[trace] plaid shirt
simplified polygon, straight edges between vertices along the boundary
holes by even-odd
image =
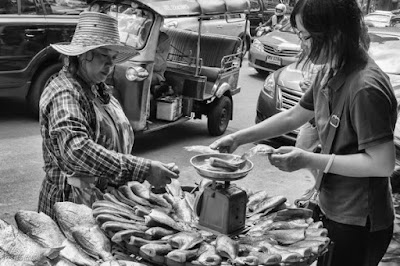
[[[54,218],[53,206],[55,202],[66,201],[72,201],[71,188],[67,183],[66,175],[77,174],[80,176],[97,177],[107,180],[114,185],[121,185],[133,180],[143,182],[149,170],[150,160],[121,153],[107,149],[95,142],[96,130],[96,116],[92,100],[88,95],[89,91],[84,89],[74,78],[67,77],[65,71],[60,71],[59,76],[50,83],[41,96],[40,105],[40,119],[41,133],[43,140],[42,146],[44,162],[44,170],[46,174],[40,193],[38,210],[43,212]],[[131,135],[133,139],[133,132],[128,122]],[[112,95],[110,100],[117,102]]]

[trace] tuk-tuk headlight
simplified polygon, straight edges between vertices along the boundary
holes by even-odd
[[[265,94],[272,98],[275,96],[275,80],[274,73],[271,73],[265,80],[263,87],[263,90]]]
[[[131,67],[127,68],[126,73],[125,72],[126,78],[130,81],[141,81],[147,78],[149,75],[148,71],[142,67],[138,66],[133,66],[135,67]]]
[[[255,49],[259,51],[264,51],[263,44],[258,39],[254,39],[251,46]]]

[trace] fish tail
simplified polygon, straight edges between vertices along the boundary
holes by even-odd
[[[52,260],[53,259],[57,258],[59,255],[62,249],[64,249],[64,246],[59,246],[61,247],[48,248],[50,249],[46,252],[45,257]]]

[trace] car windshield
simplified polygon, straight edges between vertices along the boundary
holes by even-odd
[[[371,56],[383,71],[389,74],[395,74],[400,75],[400,37],[394,36],[380,36],[376,34],[371,34],[370,32],[370,37],[371,41],[369,51],[370,56]]]
[[[377,22],[388,23],[390,19],[391,18],[387,15],[381,14],[370,14],[365,16],[365,21]]]
[[[120,37],[121,42],[134,47],[140,49],[144,47],[147,41],[154,19],[153,14],[149,11],[138,7],[133,5],[114,5],[109,8],[108,14],[114,17],[118,20],[118,25]]]

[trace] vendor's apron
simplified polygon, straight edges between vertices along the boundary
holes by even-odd
[[[107,104],[102,103],[100,99],[92,94],[90,94],[93,104],[96,116],[95,142],[109,150],[115,151],[119,153],[130,154],[132,147],[133,147],[134,137],[130,124],[118,102],[112,97],[109,103]],[[103,177],[89,176],[83,176],[75,173],[67,176],[67,182],[71,187],[71,194],[73,202],[80,204],[84,204],[91,207],[93,202],[100,198],[103,193],[112,181],[108,180]],[[95,95],[98,92],[92,90]]]

